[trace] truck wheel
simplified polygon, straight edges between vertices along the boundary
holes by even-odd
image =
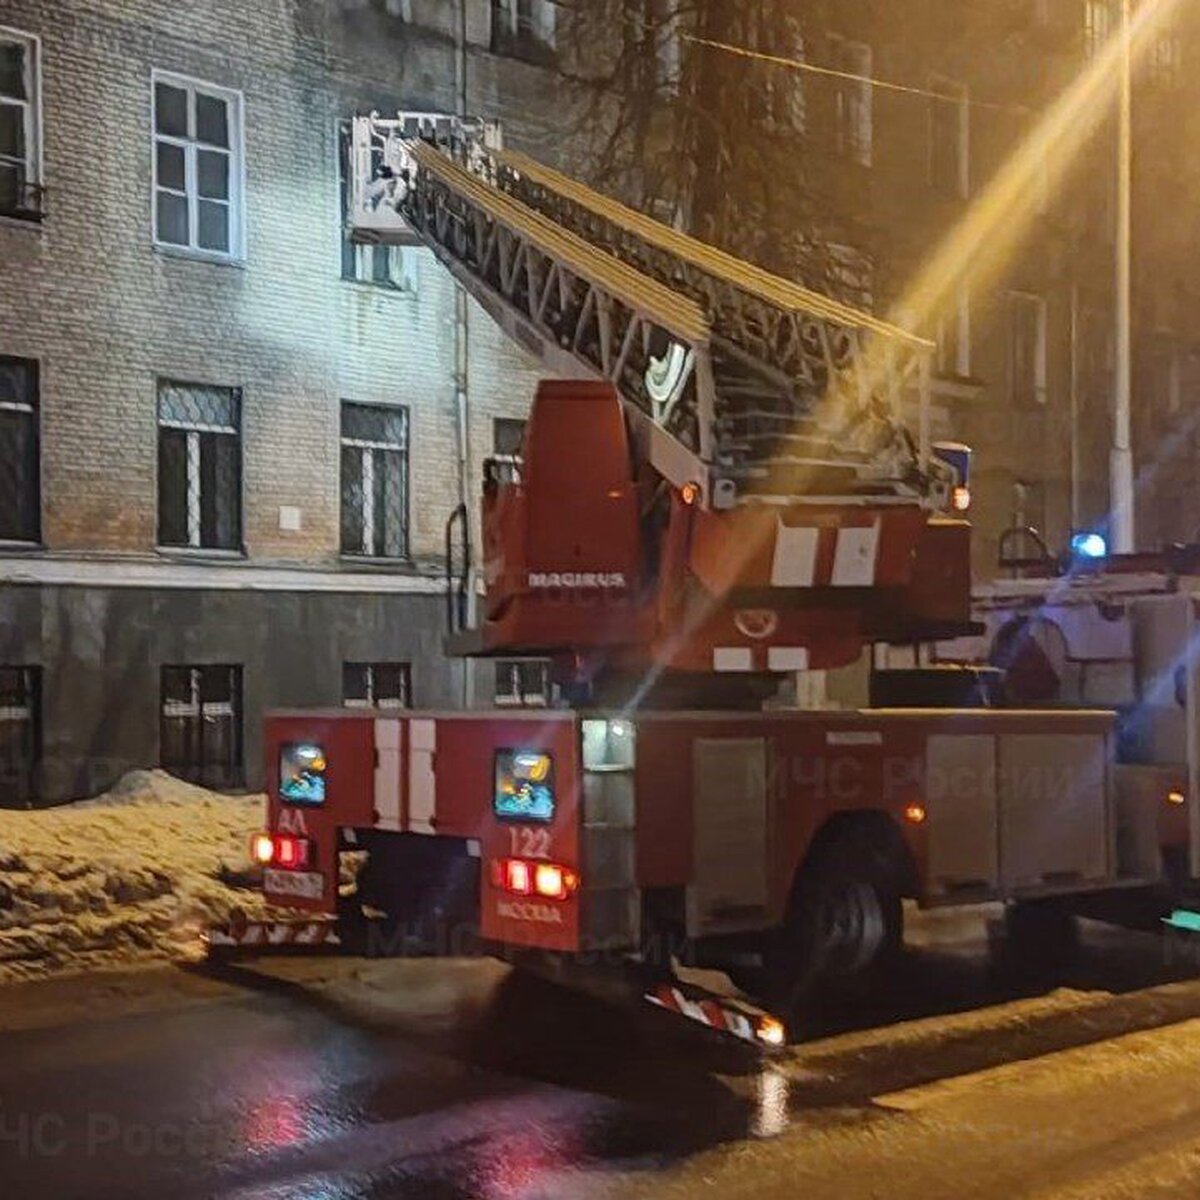
[[[780,996],[792,1010],[812,995],[853,992],[866,986],[875,974],[893,964],[903,945],[903,914],[897,874],[885,857],[856,841],[831,844],[801,870],[786,922],[778,934],[775,952],[769,956],[770,971]]]

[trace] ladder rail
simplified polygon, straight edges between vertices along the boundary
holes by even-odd
[[[350,231],[357,240],[424,243],[507,333],[558,374],[605,378],[614,383],[630,411],[635,435],[655,468],[674,484],[696,483],[705,507],[725,507],[770,491],[772,478],[787,479],[788,498],[801,502],[825,483],[796,476],[794,455],[775,455],[768,438],[746,441],[745,428],[776,430],[779,447],[802,425],[815,443],[812,460],[839,465],[851,493],[889,502],[941,505],[950,488],[928,450],[929,343],[863,312],[791,283],[654,221],[522,156],[501,149],[496,127],[426,114],[404,114],[397,118],[359,117],[354,122]],[[908,436],[900,411],[906,395],[918,396],[918,441]]]

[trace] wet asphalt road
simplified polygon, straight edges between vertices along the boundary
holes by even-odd
[[[947,950],[934,943],[914,951],[889,992],[864,1005],[812,1016],[809,1036],[825,1035],[820,1070],[813,1071],[802,1047],[769,1066],[651,1009],[627,1011],[484,963],[386,962],[236,968],[220,981],[189,980],[180,1001],[145,1002],[167,972],[125,982],[125,998],[93,1008],[81,981],[78,1013],[25,1020],[0,1034],[0,1196],[46,1200],[82,1197],[372,1198],[553,1197],[569,1194],[571,1181],[616,1169],[664,1167],[710,1145],[779,1133],[799,1111],[867,1106],[875,1093],[1200,1013],[1200,994],[1140,1017],[1136,991],[1195,971],[1166,961],[1156,940],[1096,930],[1075,960],[1034,974],[995,963],[980,939]],[[1042,1042],[978,1034],[951,1051],[898,1053],[879,1038],[874,1050],[839,1057],[839,1033],[886,1028],[897,1020],[997,1006],[1062,985],[1116,992],[1111,1018],[1082,1023],[1066,1011],[1047,1023]]]

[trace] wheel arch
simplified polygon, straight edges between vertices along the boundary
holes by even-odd
[[[902,897],[913,898],[919,894],[919,869],[915,858],[896,819],[889,813],[876,809],[842,810],[829,815],[813,834],[793,871],[787,894],[787,909],[791,909],[797,898],[804,874],[816,863],[836,853],[860,853],[885,870]]]

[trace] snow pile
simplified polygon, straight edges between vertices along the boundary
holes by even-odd
[[[18,812],[0,810],[0,981],[150,958],[195,959],[201,952],[199,933],[206,924],[224,919],[237,906],[253,917],[266,911],[261,894],[247,885],[254,878],[248,855],[249,837],[264,821],[263,796],[227,797],[184,783],[160,771],[134,771],[123,777],[111,792],[95,799],[50,810]]]

